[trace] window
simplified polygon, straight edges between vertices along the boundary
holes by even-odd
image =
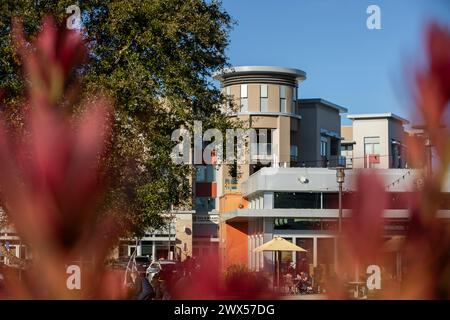
[[[281,251],[280,257],[282,262],[292,262],[293,260],[293,253],[295,252],[289,251]],[[292,243],[292,238],[288,237],[283,237],[283,239],[287,241]],[[286,268],[286,264],[283,264],[279,267],[284,268],[282,267]],[[287,270],[283,270],[281,271],[287,272]]]
[[[195,200],[195,210],[205,212],[210,211],[215,209],[215,198],[207,197],[196,197]]]
[[[297,270],[300,271],[304,271],[300,269],[303,267],[303,263],[307,263],[308,268],[310,264],[313,264],[313,238],[297,238],[296,241],[296,245],[306,250],[306,252],[298,252],[296,253],[297,257],[296,259],[297,263]]]
[[[365,137],[364,140],[365,155],[378,154],[379,156],[380,152],[380,138],[378,137]]]
[[[280,112],[285,113],[286,111],[286,86],[280,86]]]
[[[291,145],[290,148],[290,157],[292,161],[297,161],[298,159],[298,146],[296,145]]]
[[[338,223],[338,219],[329,219],[321,218],[323,219],[305,218],[274,218],[274,230],[315,230],[320,231],[318,230],[326,231],[337,230]]]
[[[215,198],[208,198],[208,208],[209,212],[210,210],[214,210],[215,208]]]
[[[226,93],[227,105],[230,109],[231,107],[231,98],[232,100],[231,91],[231,87],[229,86],[226,87]]]
[[[274,208],[279,209],[277,208],[290,209],[321,209],[321,193],[288,193],[279,193],[275,193],[274,202]]]
[[[353,145],[341,145],[341,155],[347,157],[352,157],[353,155]]]
[[[353,145],[349,144],[351,145],[341,145],[341,156],[345,157],[346,161],[346,166],[350,168],[352,167],[353,153]]]
[[[206,172],[205,167],[207,166],[197,166],[196,171],[196,181],[199,182],[205,182],[206,180]]]
[[[380,160],[380,138],[378,137],[365,137],[364,140],[364,168],[371,167],[373,163],[374,164],[378,164]]]
[[[240,86],[240,112],[247,112],[248,110],[248,101],[247,86],[248,85],[244,84]]]
[[[328,139],[325,137],[321,137],[320,146],[320,154],[322,157],[326,157],[328,153]]]
[[[255,129],[256,137],[255,135],[256,141],[252,142],[252,151],[251,149],[252,154],[257,155],[271,155],[272,153],[272,129]]]
[[[340,140],[331,138],[330,149],[330,155],[333,156],[337,156],[338,154],[339,145],[339,141]]]
[[[260,111],[263,112],[268,112],[268,85],[266,84],[262,84],[260,87]]]
[[[196,182],[214,182],[215,180],[215,175],[216,171],[212,165],[200,165],[196,167]]]
[[[392,163],[391,167],[394,168],[402,168],[402,146],[400,142],[396,141],[391,141],[391,163]]]
[[[320,265],[326,265],[327,267],[331,265],[334,265],[335,261],[335,243],[333,238],[318,238],[317,241],[317,264]]]

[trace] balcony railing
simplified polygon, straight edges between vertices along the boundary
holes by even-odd
[[[251,153],[251,159],[255,161],[260,160],[273,160],[276,148],[276,145],[271,143],[253,143],[249,146],[251,146],[250,155]]]
[[[231,179],[226,179],[224,185],[224,189],[225,193],[231,193],[240,192],[240,186],[235,179],[229,180]]]

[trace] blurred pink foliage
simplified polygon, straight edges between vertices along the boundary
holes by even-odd
[[[4,208],[11,222],[23,241],[31,247],[33,260],[24,281],[9,284],[8,288],[12,296],[22,298],[121,298],[123,294],[118,276],[104,271],[104,259],[119,234],[114,220],[98,215],[98,207],[104,188],[104,180],[101,174],[101,157],[110,132],[110,121],[111,107],[107,99],[102,97],[90,97],[84,105],[80,114],[70,113],[62,103],[67,103],[65,96],[70,89],[67,85],[70,78],[87,56],[81,35],[75,31],[59,30],[49,17],[44,22],[40,34],[31,43],[24,39],[20,24],[16,23],[14,27],[16,46],[22,58],[25,76],[28,81],[28,93],[27,104],[22,107],[25,113],[25,131],[17,133],[12,131],[4,120],[0,119],[0,186]],[[66,286],[66,267],[75,261],[88,261],[91,266],[82,269],[82,290],[69,290]]]
[[[409,229],[400,249],[404,268],[404,276],[401,282],[384,279],[379,297],[385,299],[450,299],[450,232],[448,224],[437,215],[442,198],[441,190],[447,176],[450,163],[450,133],[447,122],[450,97],[450,30],[433,22],[428,28],[426,34],[427,62],[425,67],[416,71],[415,86],[413,91],[416,105],[412,111],[413,117],[419,114],[424,124],[425,131],[436,151],[438,158],[433,167],[432,176],[423,170],[424,187],[413,191],[407,201],[411,204]],[[386,262],[383,247],[383,212],[387,204],[387,193],[381,180],[377,177],[376,172],[359,173],[357,180],[357,192],[352,207],[352,213],[340,242],[340,254],[338,278],[330,280],[333,284],[329,297],[342,299],[350,297],[345,285],[349,277],[351,281],[360,280],[354,278],[355,266],[359,267],[360,274],[365,274],[365,267],[371,264],[384,265]],[[428,151],[423,138],[408,137],[408,158],[411,165],[422,167],[426,164]]]
[[[249,271],[245,265],[240,268],[231,268],[227,270],[222,270],[220,264],[220,257],[216,254],[203,255],[198,262],[198,269],[192,271],[192,275],[175,282],[170,287],[174,299],[189,300],[239,299],[252,300],[275,299],[279,296],[273,292],[266,275]]]

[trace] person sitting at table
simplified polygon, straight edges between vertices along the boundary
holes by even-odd
[[[292,293],[294,291],[293,288],[294,284],[293,282],[293,278],[292,274],[288,273],[284,276],[285,284],[288,293]]]
[[[311,282],[311,280],[307,272],[301,272],[300,275],[299,290],[301,294],[305,294],[312,291]]]

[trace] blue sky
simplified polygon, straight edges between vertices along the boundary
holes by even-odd
[[[366,113],[391,112],[409,118],[408,98],[409,94],[405,79],[406,71],[419,63],[423,56],[423,45],[424,27],[429,20],[436,19],[450,26],[450,1],[446,0],[287,0],[223,0],[223,6],[237,22],[231,34],[231,41],[227,54],[232,65],[277,65],[301,69],[307,73],[307,80],[300,85],[299,93],[301,98],[323,98],[348,108],[349,113]],[[366,28],[367,7],[373,3],[381,8],[381,30],[370,30]]]

